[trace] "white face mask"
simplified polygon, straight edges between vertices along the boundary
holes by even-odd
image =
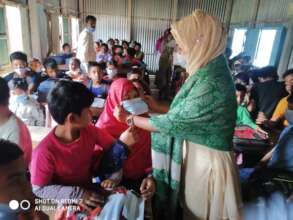
[[[140,115],[148,112],[149,111],[148,106],[141,98],[133,98],[135,99],[126,100],[122,102],[123,108],[130,113],[134,115]]]
[[[186,69],[187,63],[187,62],[184,56],[181,54],[177,52],[176,51],[173,55],[173,65],[177,65],[181,66],[181,67]]]
[[[111,69],[107,68],[106,70],[108,75],[110,79],[114,78],[117,74],[117,69]]]
[[[89,27],[87,28],[89,32],[94,33],[95,32],[95,28]]]
[[[23,75],[27,72],[27,68],[21,67],[19,68],[14,69],[14,72],[18,74],[20,76],[25,76]]]

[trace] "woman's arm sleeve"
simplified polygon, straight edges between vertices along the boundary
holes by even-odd
[[[188,96],[179,103],[166,114],[158,116],[152,117],[150,120],[151,124],[155,127],[158,132],[164,133],[171,136],[182,137],[186,137],[190,130],[193,133],[198,132],[199,134],[205,132],[205,124],[210,122],[212,120],[217,116],[215,112],[216,108],[221,107],[217,104],[220,98],[214,91],[213,85],[207,83],[203,83],[196,86],[193,86],[189,92]]]

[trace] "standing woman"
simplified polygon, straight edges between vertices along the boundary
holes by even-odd
[[[152,152],[153,174],[157,188],[155,205],[161,219],[176,219],[176,207],[178,203],[180,190],[180,200],[183,206],[184,219],[207,219],[211,220],[226,219],[240,219],[240,208],[241,204],[240,189],[237,170],[231,149],[233,133],[236,119],[236,101],[234,87],[230,72],[223,54],[226,44],[226,33],[222,24],[219,20],[200,10],[196,10],[191,15],[180,20],[172,26],[172,33],[177,43],[182,50],[187,62],[187,71],[190,75],[174,99],[169,109],[165,109],[165,114],[148,118],[130,115],[120,106],[116,108],[114,114],[117,119],[152,132]],[[164,112],[164,108],[149,98],[149,104],[152,109]],[[185,157],[183,157],[183,149],[185,149]]]

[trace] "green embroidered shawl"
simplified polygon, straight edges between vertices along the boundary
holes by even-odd
[[[178,201],[178,195],[180,187],[180,175],[182,160],[182,145],[184,140],[203,145],[213,149],[228,151],[232,148],[232,140],[236,119],[236,113],[237,105],[233,81],[224,56],[220,55],[198,71],[189,78],[182,87],[172,102],[169,112],[163,115],[153,117],[150,119],[151,123],[158,131],[152,133],[152,147],[153,175],[157,183],[156,205],[158,209],[168,214],[170,219],[175,218],[176,205]]]

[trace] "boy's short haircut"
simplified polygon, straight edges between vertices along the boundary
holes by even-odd
[[[28,85],[27,81],[23,78],[13,78],[12,81],[12,85],[11,89],[20,89],[26,91],[27,91],[28,87]]]
[[[6,165],[15,160],[23,156],[23,151],[20,149],[18,145],[7,140],[1,139],[0,140],[0,166],[2,166]]]
[[[123,40],[122,42],[122,46],[123,44],[127,44],[129,47],[129,42],[125,40]]]
[[[128,49],[127,47],[127,53],[130,57],[134,57],[136,52],[134,48],[129,47]]]
[[[12,62],[14,60],[21,60],[25,62],[26,64],[27,62],[27,55],[24,53],[20,51],[17,51],[10,54],[10,62]]]
[[[293,68],[287,70],[286,71],[283,75],[282,77],[284,80],[287,76],[292,75],[293,75]]]
[[[5,79],[1,77],[0,78],[0,106],[4,106],[8,105],[9,101],[10,94],[9,91],[9,87]]]
[[[58,65],[55,59],[51,58],[47,58],[44,62],[44,64],[43,64],[45,68],[46,69],[50,68],[56,70],[58,69]]]
[[[91,71],[89,70],[93,67],[97,67],[102,70],[105,70],[106,68],[106,63],[103,62],[99,63],[95,62],[97,61],[92,61],[88,63],[88,70]]]
[[[135,42],[135,46],[139,46],[141,49],[141,43],[137,42]]]
[[[29,63],[30,65],[34,62],[42,63],[41,62],[38,58],[32,58]]]
[[[62,46],[63,51],[65,48],[66,47],[70,47],[70,44],[68,43],[64,43]]]
[[[141,76],[142,76],[142,72],[140,68],[136,67],[133,67],[131,72],[129,73],[132,74],[137,74]]]
[[[242,81],[247,85],[249,84],[249,78],[250,80],[248,73],[244,72],[242,72],[238,73],[235,77],[235,79],[238,79]]]
[[[84,108],[90,107],[94,99],[93,94],[81,83],[68,80],[60,80],[51,91],[48,96],[48,104],[49,110],[54,120],[59,124],[64,124],[67,116],[71,113],[76,114],[80,116]]]
[[[236,91],[243,92],[247,93],[246,92],[247,90],[245,86],[241,84],[237,83],[236,85],[235,83],[235,87]]]
[[[101,46],[101,47],[105,47],[108,51],[109,48],[107,44],[106,43],[102,43]]]
[[[95,21],[96,21],[96,17],[91,15],[87,15],[89,16],[86,16],[85,21],[87,24],[90,20]]]
[[[78,65],[79,67],[81,65],[81,61],[77,58],[72,58],[70,62],[76,62]]]

